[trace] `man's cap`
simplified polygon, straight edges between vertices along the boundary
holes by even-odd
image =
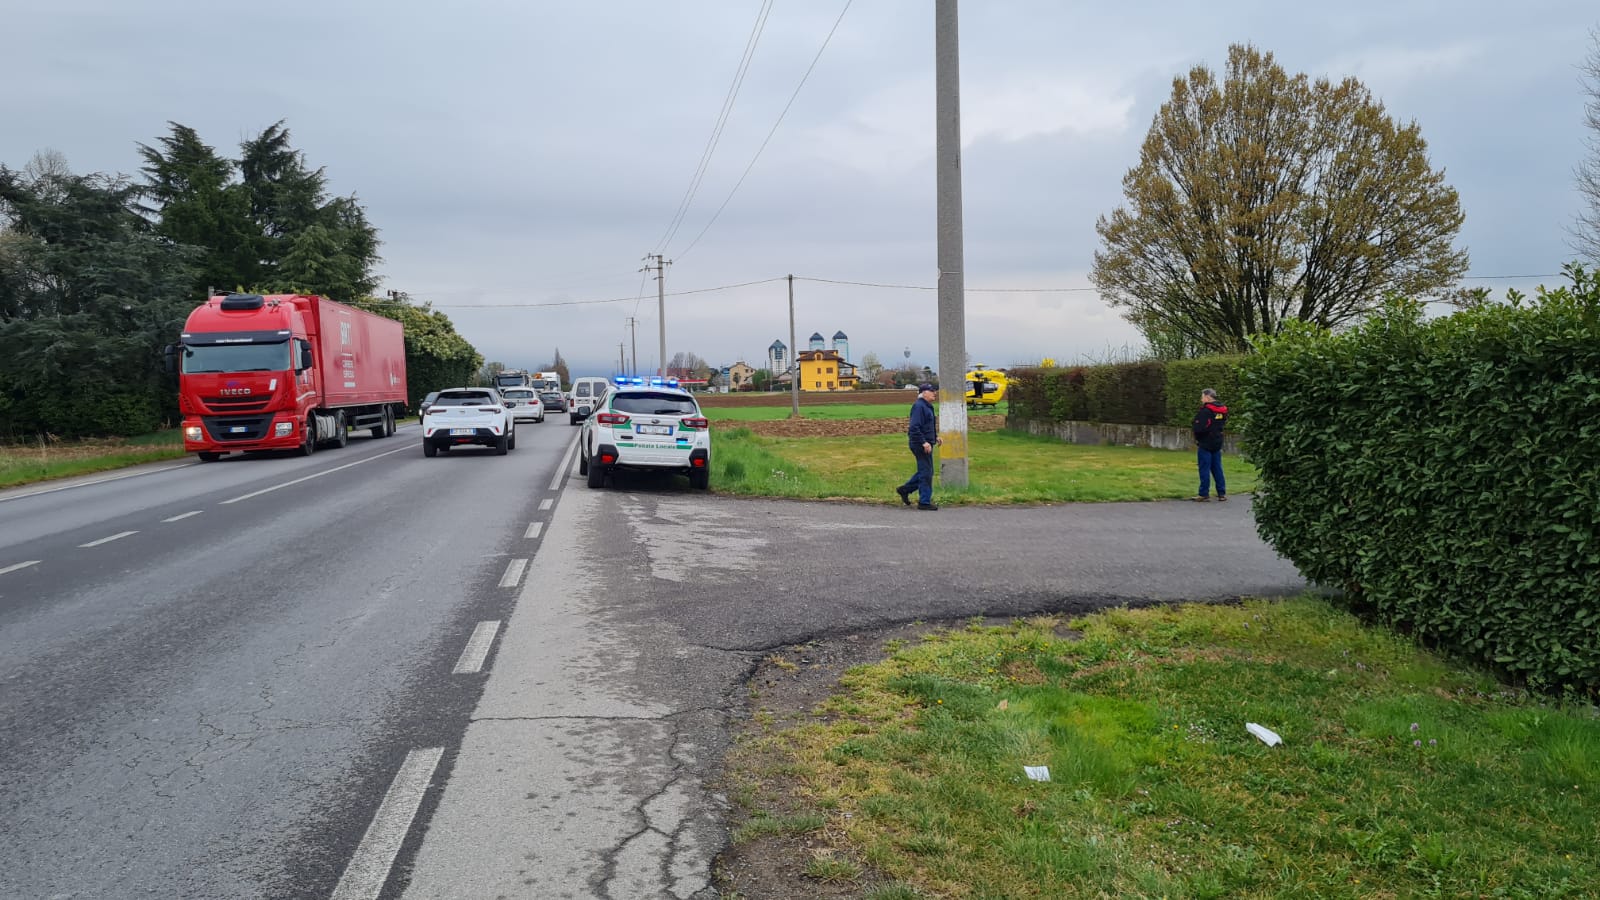
[[[937,392],[937,388],[934,384],[925,382],[920,384],[918,387],[919,392],[926,392],[930,391]]]

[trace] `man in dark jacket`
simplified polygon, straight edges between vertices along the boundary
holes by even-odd
[[[1214,478],[1216,485],[1217,501],[1226,501],[1226,488],[1222,465],[1223,435],[1229,408],[1219,402],[1215,390],[1208,388],[1201,392],[1201,405],[1192,423],[1192,430],[1197,446],[1197,460],[1199,475],[1199,491],[1194,500],[1204,502],[1209,500],[1210,481]]]
[[[908,427],[909,448],[916,458],[917,471],[909,481],[895,489],[903,504],[910,505],[909,495],[913,491],[918,492],[919,501],[916,509],[931,511],[939,509],[932,501],[932,449],[939,443],[937,417],[932,403],[937,396],[935,385],[924,383],[919,386],[919,394],[911,409]]]

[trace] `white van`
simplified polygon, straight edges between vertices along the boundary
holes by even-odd
[[[574,380],[572,388],[569,415],[570,424],[576,426],[596,409],[610,387],[608,379],[601,377],[582,377]]]

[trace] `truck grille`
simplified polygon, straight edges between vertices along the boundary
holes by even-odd
[[[230,413],[237,412],[257,412],[266,410],[271,401],[270,395],[261,397],[202,397],[201,401],[207,409],[218,412]]]
[[[272,420],[270,416],[247,416],[203,417],[202,421],[208,434],[215,440],[220,442],[235,441],[254,441],[265,437]]]

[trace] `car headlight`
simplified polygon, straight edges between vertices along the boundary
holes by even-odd
[[[203,440],[203,429],[199,426],[185,426],[184,431],[185,439],[191,441],[199,441]]]
[[[293,434],[294,422],[291,421],[277,422],[274,427],[274,434],[278,437],[284,437]]]

